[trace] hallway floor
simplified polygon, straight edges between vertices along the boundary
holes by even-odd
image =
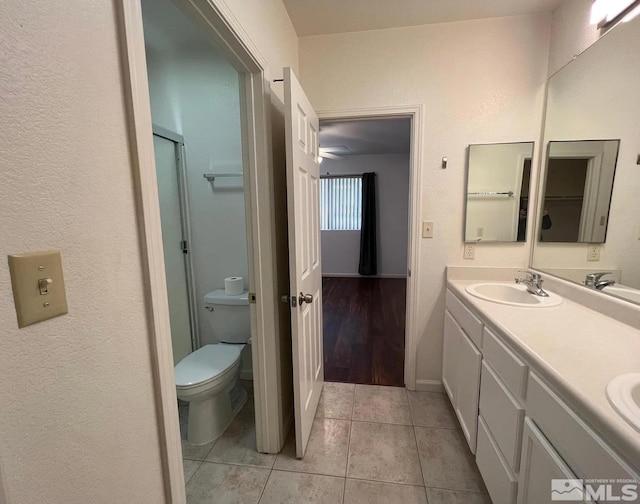
[[[252,397],[221,438],[206,447],[196,447],[182,443],[188,504],[303,504],[491,504],[490,500],[448,400],[444,394],[428,392],[410,392],[402,388],[333,383],[326,383],[304,460],[295,459],[295,444],[292,432],[281,454],[275,455],[258,454],[255,450],[255,428]]]
[[[324,374],[327,381],[404,387],[404,376],[406,299],[406,278],[323,277]]]

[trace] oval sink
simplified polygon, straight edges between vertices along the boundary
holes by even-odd
[[[562,303],[562,298],[556,294],[548,293],[550,297],[542,297],[529,293],[524,285],[501,282],[502,283],[493,282],[491,283],[480,283],[472,284],[466,287],[466,291],[470,294],[481,299],[501,304],[522,307],[540,308],[557,306]]]
[[[640,373],[629,373],[615,378],[607,385],[606,394],[609,401],[616,412],[628,422],[633,427],[640,433]]]

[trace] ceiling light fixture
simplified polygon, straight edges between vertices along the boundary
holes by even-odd
[[[640,0],[595,0],[591,9],[591,24],[596,25],[601,28],[610,26],[624,16],[623,21],[628,21],[638,14],[633,6],[640,7]]]

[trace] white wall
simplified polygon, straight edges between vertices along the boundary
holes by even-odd
[[[600,37],[600,30],[595,26],[590,24],[590,13],[593,0],[563,0],[552,14],[551,35],[549,58],[549,75],[553,74],[595,42]]]
[[[395,154],[369,155],[350,156],[340,160],[325,159],[320,168],[322,174],[360,174],[368,172],[376,172],[378,231],[378,275],[383,276],[406,276],[407,266],[409,173],[410,165],[409,155]],[[358,275],[361,231],[321,231],[323,275],[341,274]]]
[[[192,238],[191,250],[193,259],[197,297],[196,301],[200,322],[198,329],[202,344],[214,342],[204,303],[204,295],[212,290],[224,287],[224,277],[241,276],[245,278],[245,287],[248,287],[248,271],[244,196],[242,178],[218,179],[211,184],[202,177],[205,172],[242,174],[242,149],[241,140],[238,72],[214,51],[213,47],[187,48],[173,52],[159,52],[147,45],[147,56],[153,123],[183,135],[185,142]]]
[[[320,111],[421,104],[425,108],[420,164],[422,189],[419,218],[435,222],[435,238],[421,241],[418,260],[420,283],[417,319],[418,335],[417,376],[418,380],[440,380],[441,370],[445,265],[463,265],[463,220],[466,150],[468,144],[522,141],[538,137],[547,69],[550,17],[546,15],[527,16],[300,38],[301,82],[314,107]],[[467,265],[524,267],[528,264],[529,244],[477,244],[476,261]],[[440,168],[442,156],[448,157],[449,165],[447,171]]]
[[[0,189],[0,313],[1,338],[0,351],[0,455],[5,490],[9,504],[161,503],[165,501],[151,365],[140,247],[138,234],[114,3],[94,0],[33,2],[11,0],[0,2],[0,86],[2,174]],[[45,249],[61,249],[69,310],[67,315],[18,330],[5,255]]]

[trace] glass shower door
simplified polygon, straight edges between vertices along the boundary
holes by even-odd
[[[189,300],[189,287],[185,262],[186,247],[185,234],[183,227],[180,182],[180,175],[178,163],[177,151],[179,144],[166,138],[153,134],[160,208],[165,268],[167,285],[174,365],[192,351],[192,333],[191,316]]]

